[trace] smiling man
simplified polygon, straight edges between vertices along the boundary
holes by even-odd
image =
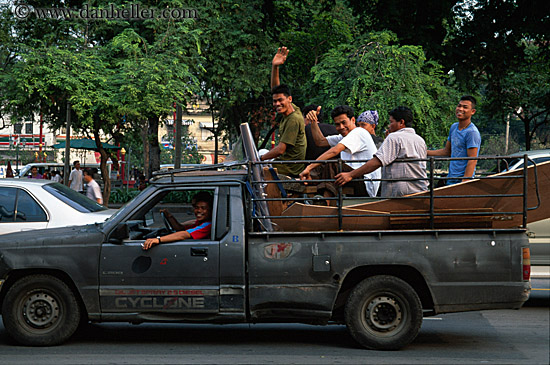
[[[383,179],[381,197],[397,197],[427,190],[428,185],[426,171],[426,162],[417,160],[426,158],[426,144],[423,138],[416,134],[413,128],[413,113],[409,108],[401,106],[389,111],[389,133],[377,152],[372,159],[359,168],[350,172],[344,172],[336,176],[336,184],[343,185],[363,175],[376,170],[383,166],[382,177]],[[395,161],[399,159],[410,159],[414,161]]]
[[[478,157],[481,143],[481,137],[477,128],[471,120],[476,111],[476,98],[467,95],[461,98],[455,110],[455,114],[458,121],[451,126],[447,142],[443,149],[427,151],[428,156],[471,157]],[[474,177],[477,160],[452,160],[449,165],[449,170],[447,184],[450,185],[467,181]]]
[[[212,216],[213,196],[209,193],[205,191],[200,191],[192,199],[192,204],[195,217],[195,220],[191,220],[184,223],[180,224],[171,213],[164,209],[160,211],[165,214],[166,218],[177,232],[162,236],[147,239],[143,244],[143,250],[147,250],[159,244],[179,241],[189,239],[209,239],[210,237]]]
[[[272,88],[273,105],[277,113],[275,121],[279,124],[279,132],[280,136],[278,145],[267,153],[260,157],[262,161],[267,160],[274,159],[282,161],[297,160],[304,160],[306,151],[306,143],[304,119],[299,108],[292,103],[292,98],[288,86],[282,84]],[[297,177],[304,168],[304,164],[277,164],[276,167],[279,174]]]
[[[354,160],[370,160],[377,150],[370,134],[364,128],[356,127],[353,107],[342,105],[333,109],[331,114],[334,124],[339,135],[331,136],[323,136],[318,126],[318,122],[313,114],[317,114],[320,110],[310,112],[312,121],[312,132],[316,145],[321,146],[330,146],[330,149],[317,158],[317,160],[329,160],[334,158],[341,154],[342,160],[348,160],[343,166],[343,171],[351,171],[362,166],[365,162],[354,162]],[[350,184],[354,189],[354,196],[366,196],[367,194],[372,197],[376,196],[381,181],[372,181],[372,179],[380,179],[381,174],[379,169],[363,176],[366,182],[355,181]],[[312,172],[320,179],[333,179],[339,171],[337,164],[333,163],[329,164],[313,163],[306,167],[300,175],[301,180],[307,180],[311,179]],[[332,182],[322,182],[317,185],[318,191],[323,193],[323,196],[330,197],[337,195],[337,186]]]
[[[286,47],[280,47],[276,53],[272,61],[272,68],[271,81],[273,106],[277,114],[275,120],[279,127],[279,144],[268,152],[259,158],[263,161],[273,159],[282,161],[299,160],[305,160],[307,141],[306,140],[304,119],[300,110],[296,105],[292,103],[292,99],[290,88],[284,84],[280,84],[279,73],[279,66],[283,65],[287,57],[289,52]],[[279,175],[286,175],[292,177],[297,177],[304,168],[304,164],[278,164],[275,166]]]

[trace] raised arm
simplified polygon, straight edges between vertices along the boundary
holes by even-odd
[[[285,62],[289,52],[287,48],[283,46],[284,47],[279,47],[272,61],[271,84],[271,88],[275,88],[273,87],[280,85],[279,70],[279,66],[284,64],[284,62]]]
[[[318,124],[318,116],[321,110],[321,106],[319,106],[316,111],[310,111],[305,117],[310,120],[311,130],[313,139],[316,146],[321,147],[326,147],[330,146],[325,136],[323,136]]]

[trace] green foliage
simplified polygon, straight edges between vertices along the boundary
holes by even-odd
[[[116,189],[112,190],[110,195],[109,202],[112,203],[118,204],[125,203],[131,200],[138,195],[139,195],[140,191],[138,189],[134,188],[126,189],[128,188],[122,187],[124,188]]]
[[[421,48],[417,46],[400,46],[391,44],[396,40],[393,34],[385,32],[367,35],[361,46],[343,45],[334,50],[329,51],[320,63],[312,69],[314,76],[312,88],[318,93],[315,101],[328,111],[338,105],[347,104],[355,108],[357,115],[365,110],[378,110],[380,115],[380,123],[378,128],[382,131],[388,123],[388,111],[399,105],[407,106],[413,110],[415,117],[415,130],[423,136],[429,146],[439,147],[445,139],[452,121],[451,116],[457,99],[456,94],[445,85],[446,78],[440,65],[432,61],[427,61]]]
[[[349,9],[342,0],[309,0],[300,2],[294,2],[280,1],[275,3],[276,31],[271,58],[278,46],[286,46],[290,51],[287,61],[281,69],[281,82],[289,85],[293,92],[294,99],[298,101],[304,101],[311,98],[310,82],[312,77],[311,72],[312,67],[316,65],[329,50],[333,50],[342,44],[352,43],[354,38],[359,36],[356,25],[356,20]]]
[[[481,0],[476,2],[462,1],[455,6],[456,22],[450,30],[447,40],[449,47],[448,59],[460,87],[481,90],[486,100],[487,111],[500,123],[505,122],[509,113],[523,120],[525,149],[530,150],[532,140],[546,140],[549,128],[550,96],[549,82],[550,52],[548,45],[550,38],[550,18],[546,2],[540,0],[504,1]]]

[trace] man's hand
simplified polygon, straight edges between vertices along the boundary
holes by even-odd
[[[300,180],[311,180],[312,178],[311,179],[310,169],[307,168],[303,170],[299,175]]]
[[[279,47],[272,61],[272,65],[275,66],[279,66],[284,64],[288,55],[289,51],[287,47],[282,46],[284,47]]]
[[[159,244],[159,239],[157,238],[150,238],[146,240],[142,245],[143,250],[147,250],[153,247],[154,246]]]
[[[349,182],[353,179],[351,175],[351,172],[343,172],[341,173],[340,173],[335,176],[336,180],[335,181],[337,185],[342,186]]]
[[[308,119],[310,123],[318,123],[318,117],[320,113],[321,109],[321,106],[318,106],[317,110],[312,110],[306,115],[306,119]]]

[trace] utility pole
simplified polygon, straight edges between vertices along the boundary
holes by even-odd
[[[68,186],[69,181],[70,169],[70,147],[71,125],[71,108],[70,103],[71,102],[67,101],[66,112],[66,129],[65,150],[64,173],[64,184]]]
[[[508,155],[509,139],[510,118],[510,115],[508,112],[506,119],[506,123],[505,142],[505,155]]]
[[[181,140],[182,116],[182,108],[180,104],[176,102],[176,117],[174,122],[175,124],[175,131],[176,131],[174,139],[175,150],[174,169],[178,169],[181,168],[181,159],[182,153],[181,149],[182,145]]]

